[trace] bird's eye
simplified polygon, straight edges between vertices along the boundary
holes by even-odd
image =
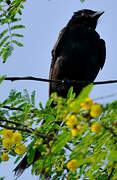
[[[86,16],[86,13],[84,12],[80,15],[85,16]]]
[[[80,15],[83,17],[88,17],[88,14],[85,12],[84,12]]]

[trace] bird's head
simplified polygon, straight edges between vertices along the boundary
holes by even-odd
[[[104,12],[105,11],[101,11],[97,12],[99,11],[94,11],[87,9],[82,9],[84,10],[80,10],[76,12],[75,12],[68,24],[68,25],[75,24],[84,24],[93,29],[95,29],[97,24],[98,19]]]

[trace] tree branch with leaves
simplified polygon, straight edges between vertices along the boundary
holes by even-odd
[[[56,93],[52,94],[46,103],[45,108],[41,102],[37,104],[35,97],[35,91],[30,95],[26,89],[25,89],[23,93],[12,90],[9,95],[5,100],[0,102],[0,163],[3,163],[13,157],[16,158],[14,163],[16,163],[26,155],[27,157],[28,166],[33,164],[31,172],[33,176],[35,172],[43,179],[51,178],[52,179],[78,179],[82,177],[92,179],[116,179],[117,175],[116,159],[117,125],[117,102],[116,100],[105,105],[96,103],[96,101],[88,97],[93,85],[91,84],[84,89],[77,98],[73,92],[73,88],[70,88],[66,99],[58,97]],[[18,40],[24,36],[17,31],[26,27],[20,23],[22,19],[22,13],[26,0],[0,0],[0,25],[4,28],[0,33],[0,55],[4,64],[8,58],[12,53],[14,49],[14,45],[21,47],[24,45]],[[14,81],[15,80],[35,80],[47,82],[56,82],[51,79],[28,77],[6,77],[5,75],[0,77],[0,86],[6,80]],[[115,81],[101,82],[93,83],[97,84],[116,83],[116,79]],[[37,150],[39,155],[37,160],[35,156]]]

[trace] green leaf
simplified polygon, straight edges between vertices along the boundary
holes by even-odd
[[[7,47],[12,43],[9,41],[5,43],[4,46],[5,47]]]
[[[52,103],[53,99],[51,96],[46,103],[46,108],[50,107]]]
[[[20,15],[22,15],[22,13],[21,9],[18,9],[19,16]]]
[[[9,38],[9,36],[6,36],[0,43],[0,49],[2,47]]]
[[[93,84],[90,84],[84,88],[83,89],[78,97],[78,99],[84,99],[88,97],[90,92],[91,92],[91,90],[93,86]]]
[[[8,23],[8,19],[6,18],[2,18],[4,19],[0,19],[0,22],[3,26],[3,24]]]
[[[5,63],[8,57],[11,56],[13,49],[13,47],[12,46],[8,46],[8,48],[7,46],[4,52],[2,58],[3,56],[3,63]]]
[[[18,46],[21,47],[23,47],[23,44],[15,40],[11,41]]]
[[[5,52],[6,48],[7,47],[3,48],[2,49],[0,52],[0,56]]]
[[[10,19],[15,16],[17,12],[17,8],[15,6],[11,8],[8,12],[7,18]]]
[[[6,77],[6,75],[2,75],[4,76],[0,76],[0,85]]]
[[[35,104],[35,97],[36,91],[34,90],[31,95],[31,101],[34,106]]]
[[[0,32],[0,39],[4,37],[4,36],[8,31],[8,29],[4,30],[1,34]]]
[[[30,97],[27,89],[24,89],[24,97],[30,104],[31,102]]]
[[[42,104],[43,103],[39,102],[39,106],[42,111],[44,109]]]
[[[57,137],[58,139],[55,143],[52,148],[52,153],[54,154],[55,152],[55,154],[60,152],[61,150],[65,145],[71,138],[71,132],[70,132],[66,130],[64,131],[59,135]]]
[[[67,96],[67,100],[72,96],[73,92],[73,87],[71,87],[68,92]]]
[[[23,25],[15,25],[11,27],[11,30],[13,30],[25,28],[25,26]]]
[[[24,7],[21,3],[20,8],[24,9]]]
[[[12,33],[12,37],[25,37],[21,34],[18,34]]]
[[[104,173],[103,171],[98,177],[98,180],[107,180],[108,178],[108,172]]]
[[[37,169],[42,169],[43,165],[43,159],[38,159],[40,160],[35,161],[33,166],[31,170],[32,176],[34,174]]]
[[[14,17],[10,20],[10,24],[11,23],[17,22],[23,20],[20,18],[14,18]]]
[[[28,156],[27,162],[28,160],[28,164],[31,164],[33,161],[35,157],[36,148],[35,150],[33,147],[35,143],[35,140],[32,142],[31,143],[28,147],[27,158]]]

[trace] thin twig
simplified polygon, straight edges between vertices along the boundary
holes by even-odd
[[[9,126],[4,125],[0,124],[0,127],[7,128],[5,129],[17,130],[29,133],[32,133],[34,131],[27,129],[21,128]]]
[[[117,80],[111,80],[105,81],[91,82],[85,81],[71,80],[66,80],[68,81],[64,80],[56,80],[52,79],[40,78],[30,76],[26,76],[24,77],[6,77],[5,80],[13,81],[22,80],[28,80],[39,81],[46,82],[61,83],[77,83],[75,84],[79,83],[88,84],[93,83],[93,85],[97,85],[108,84],[117,83]]]
[[[0,127],[13,130],[18,130],[24,132],[26,132],[30,134],[34,133],[36,131],[33,129],[25,129],[27,128],[23,129],[25,128],[20,128],[16,127],[8,126],[0,124]],[[57,138],[50,136],[37,132],[37,135],[40,137],[46,139],[44,138],[48,138],[50,140],[57,140]]]
[[[25,76],[27,77],[7,77],[3,80],[17,81],[15,80],[31,80],[36,81],[49,82],[55,82],[53,83],[57,82],[62,83],[65,81],[59,80],[55,80],[42,78],[38,78],[30,76]]]
[[[110,173],[108,176],[108,180],[110,180],[112,177],[113,173],[115,169],[113,166]]]
[[[5,122],[16,125],[17,126],[23,126],[27,128],[27,125],[17,122],[11,121],[12,120],[2,119],[0,117],[0,122]]]
[[[23,109],[15,107],[11,107],[6,105],[5,106],[1,106],[0,108],[9,109],[7,110],[11,110],[14,111],[12,110],[19,111],[25,111]],[[31,108],[30,113],[34,113],[35,112],[33,108],[32,110]],[[39,109],[35,109],[38,111],[39,111]]]
[[[93,82],[93,85],[95,85],[108,84],[117,83],[117,80],[107,80],[109,81],[105,81]]]
[[[1,107],[0,108],[2,108],[10,110],[16,110],[23,111],[23,109],[15,107],[11,107],[6,105]]]

